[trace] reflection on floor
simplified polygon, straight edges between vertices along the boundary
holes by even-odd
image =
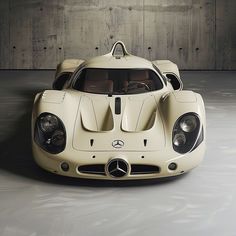
[[[186,89],[190,89],[202,94],[205,102],[207,114],[207,150],[205,158],[201,165],[190,173],[174,180],[166,181],[119,182],[105,182],[71,179],[53,175],[42,170],[36,166],[32,159],[30,139],[30,116],[34,95],[39,91],[49,88],[53,79],[54,71],[0,71],[0,161],[0,236],[17,235],[125,235],[171,235],[231,235],[235,235],[236,190],[235,186],[236,174],[236,72],[182,72],[182,78]]]

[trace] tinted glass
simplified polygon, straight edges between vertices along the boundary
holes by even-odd
[[[145,69],[103,69],[87,68],[82,71],[76,79],[76,81],[73,87],[80,91],[99,94],[114,94],[118,95],[127,94],[136,94],[148,92],[158,90],[163,88],[162,82],[156,73],[151,70]]]

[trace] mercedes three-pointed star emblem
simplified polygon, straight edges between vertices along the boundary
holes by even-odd
[[[106,167],[106,170],[107,174],[114,178],[119,178],[123,177],[127,175],[129,171],[129,167],[128,163],[124,160],[119,158],[116,158],[109,161]]]
[[[115,140],[112,142],[112,146],[115,148],[122,148],[124,145],[124,141],[120,140]]]

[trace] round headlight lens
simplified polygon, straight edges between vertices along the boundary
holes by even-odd
[[[56,118],[57,117],[49,114],[40,118],[39,125],[42,131],[48,133],[46,132],[51,132],[57,129],[59,125],[58,119]]]
[[[175,134],[173,141],[174,145],[178,147],[183,146],[186,142],[186,138],[184,134],[185,133],[179,133]]]
[[[200,120],[198,114],[197,114],[193,112],[189,112],[184,114],[177,119],[174,125],[172,133],[172,143],[174,151],[175,151],[181,154],[184,154],[190,151],[192,151],[196,144],[200,130]]]
[[[60,146],[64,144],[65,141],[65,137],[64,132],[60,130],[56,130],[53,134],[51,139],[51,143],[56,146]]]
[[[191,115],[186,115],[188,116],[184,116],[180,121],[180,127],[183,131],[188,133],[191,132],[195,130],[197,126],[197,121],[195,116]]]
[[[61,152],[65,149],[66,143],[66,130],[64,125],[61,119],[55,115],[53,114],[44,112],[40,114],[35,123],[34,135],[34,139],[37,144],[43,149],[48,152],[53,154],[57,154]]]

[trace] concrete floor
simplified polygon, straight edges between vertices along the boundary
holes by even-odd
[[[30,116],[33,98],[35,93],[49,87],[53,79],[54,71],[0,71],[0,188],[0,236],[73,235],[117,235],[121,236],[136,235],[215,235],[236,235],[235,217],[236,211],[236,72],[181,72],[185,89],[191,89],[202,94],[206,104],[207,116],[207,151],[203,163],[190,173],[178,178],[164,181],[157,180],[137,182],[106,182],[72,179],[53,175],[42,170],[36,166],[32,159],[30,139]]]

